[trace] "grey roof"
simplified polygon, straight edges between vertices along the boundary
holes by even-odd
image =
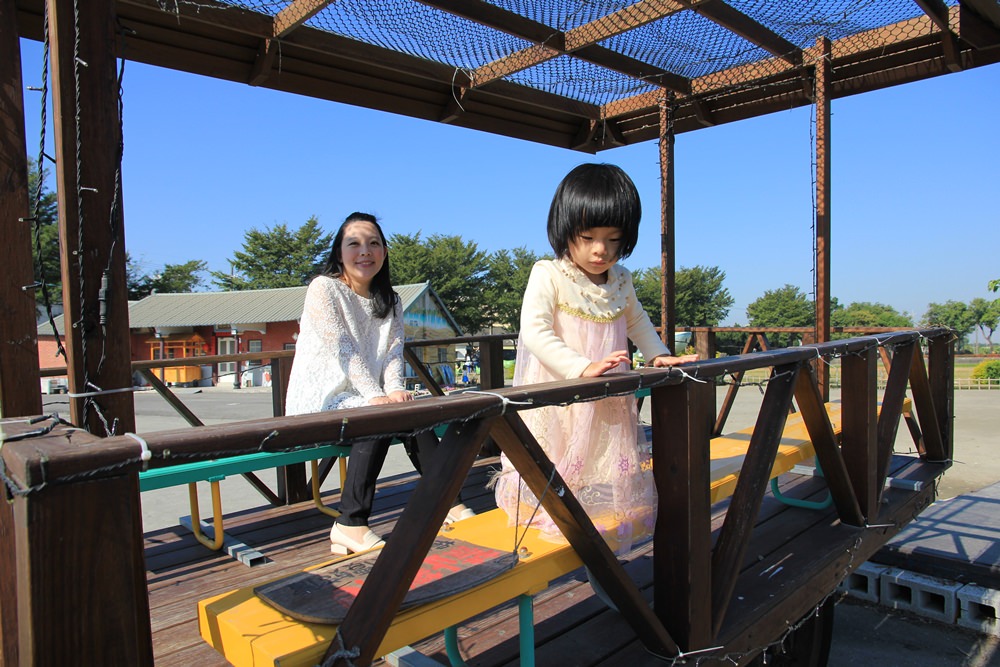
[[[275,289],[215,292],[173,293],[152,294],[142,300],[129,303],[129,321],[131,329],[162,327],[204,326],[288,321],[300,319],[307,287],[277,288]],[[449,313],[428,282],[398,286],[394,288],[400,296],[404,312],[424,291],[429,290],[450,323],[454,323]],[[52,335],[51,326],[47,320],[38,326],[38,335]],[[59,334],[63,333],[63,315],[54,318]],[[455,325],[456,332],[461,330]]]

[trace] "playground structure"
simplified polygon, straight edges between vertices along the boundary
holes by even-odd
[[[845,438],[838,447],[864,452],[827,471],[840,523],[874,526],[882,490],[892,460],[889,442],[909,380],[926,448],[917,468],[929,482],[950,459],[951,344],[948,332],[922,332],[929,345],[929,367],[918,362],[918,336],[900,334],[839,344],[830,342],[830,100],[1000,61],[1000,9],[988,0],[865,3],[845,2],[828,16],[822,2],[757,3],[644,0],[634,3],[555,3],[563,12],[522,15],[491,2],[397,1],[373,10],[385,13],[352,25],[352,3],[294,0],[281,7],[269,2],[94,0],[82,12],[74,0],[0,0],[0,83],[3,88],[0,213],[5,235],[0,393],[4,418],[41,413],[33,292],[47,287],[33,282],[30,235],[34,194],[28,192],[19,37],[45,41],[50,62],[62,271],[67,329],[65,340],[71,422],[91,434],[58,425],[27,443],[10,440],[43,427],[5,427],[3,459],[12,502],[0,509],[0,655],[4,664],[48,664],[87,655],[106,664],[150,664],[154,651],[138,521],[137,442],[155,467],[184,452],[196,458],[234,455],[259,447],[275,428],[282,434],[267,446],[289,448],[327,441],[334,418],[319,416],[193,430],[185,436],[122,436],[134,430],[126,309],[124,223],[120,184],[122,134],[116,57],[434,120],[590,153],[653,139],[659,140],[663,250],[663,336],[674,337],[674,136],[683,132],[807,104],[816,105],[816,324],[812,346],[740,357],[737,367],[775,366],[802,380],[775,392],[753,436],[771,444],[794,395],[803,413],[827,398],[826,366],[813,358],[845,352],[844,365],[864,361],[844,383]],[[560,400],[659,386],[651,393],[655,413],[685,427],[676,433],[653,432],[659,460],[684,473],[683,485],[660,489],[664,525],[654,543],[657,583],[653,613],[588,536],[585,522],[570,508],[553,508],[573,546],[621,608],[636,611],[635,633],[647,648],[666,657],[718,639],[744,656],[769,644],[788,617],[804,614],[850,565],[818,568],[825,581],[785,604],[775,604],[742,631],[727,624],[747,610],[733,595],[744,535],[752,524],[757,485],[736,490],[740,519],[730,511],[713,549],[699,465],[714,413],[698,384],[659,370],[632,376],[546,388],[537,397]],[[445,443],[464,453],[438,480],[451,489],[487,435],[508,452],[520,452],[523,475],[545,474],[513,410],[489,397],[444,397],[393,416],[396,428],[418,429],[449,422]],[[343,640],[369,658],[390,620],[408,569],[435,527],[436,499],[419,484],[384,555],[400,569],[378,589],[368,587],[341,628]],[[933,497],[931,483],[887,509],[893,532]],[[886,389],[879,418],[868,374],[883,351],[899,378]],[[386,427],[363,411],[353,418],[349,437],[363,437]],[[709,359],[698,370],[703,379],[734,371]],[[818,417],[813,445],[836,450]],[[753,470],[765,468],[769,445],[763,443]],[[449,63],[449,43],[470,49]],[[862,539],[859,558],[882,538]],[[700,50],[680,50],[687,34]],[[603,81],[593,89],[573,88],[583,81]],[[508,396],[535,396],[532,388]]]

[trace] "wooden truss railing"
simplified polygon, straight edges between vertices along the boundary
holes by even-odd
[[[2,461],[14,516],[17,568],[0,573],[4,609],[11,609],[10,591],[16,591],[22,664],[70,664],[82,654],[97,664],[153,664],[137,474],[141,468],[262,451],[284,451],[330,440],[347,442],[392,433],[422,431],[448,423],[435,464],[426,469],[327,655],[333,664],[369,664],[485,439],[491,436],[514,465],[649,651],[667,657],[718,646],[730,651],[750,651],[787,630],[788,620],[804,616],[834,590],[838,580],[877,549],[934,498],[933,482],[950,463],[952,448],[952,332],[929,329],[703,361],[680,369],[661,369],[436,398],[403,404],[242,422],[184,430],[102,439],[58,425],[45,434],[38,424],[6,422]],[[602,539],[518,414],[522,410],[632,392],[650,387],[654,475],[659,495],[654,547],[654,606],[650,607]],[[837,514],[819,523],[808,553],[788,553],[785,566],[800,568],[793,591],[760,590],[759,577],[740,574],[786,417],[794,398],[800,409],[829,483]],[[709,446],[714,418],[714,377],[766,366],[774,369],[731,503],[720,527],[714,527],[709,497]],[[917,472],[926,483],[912,493],[885,489],[888,461],[907,385],[911,390],[922,436]],[[843,427],[839,443],[827,417],[811,365],[837,355],[844,366]],[[882,351],[891,351],[890,383],[881,399],[876,395],[874,370]],[[850,536],[849,558],[840,544],[845,535]],[[928,366],[918,348],[926,342]]]

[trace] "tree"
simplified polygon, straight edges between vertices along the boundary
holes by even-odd
[[[995,280],[991,280],[988,284],[988,289],[993,292],[997,292],[1000,291],[1000,279]]]
[[[36,162],[29,157],[28,162],[28,179],[29,205],[34,206],[37,198],[37,207],[34,211],[32,250],[34,268],[33,275],[36,283],[44,283],[51,303],[62,304],[62,291],[60,257],[58,234],[58,221],[57,198],[55,193],[45,188],[44,183],[48,171],[44,169],[40,173]],[[44,304],[44,293],[42,287],[37,287],[34,291],[37,304]],[[41,183],[42,189],[38,191]]]
[[[815,314],[813,302],[798,288],[789,284],[779,289],[767,291],[748,306],[747,311],[750,327],[796,327],[813,326]],[[771,340],[772,344],[779,347],[790,346],[799,338],[793,334],[775,334]]]
[[[302,286],[320,272],[330,251],[333,235],[322,233],[317,217],[312,216],[300,227],[292,232],[284,223],[261,230],[253,227],[245,233],[243,250],[234,252],[234,259],[229,261],[235,270],[231,274],[215,271],[211,272],[215,284],[227,290],[263,289]]]
[[[534,253],[521,246],[512,251],[500,250],[487,259],[487,286],[484,294],[490,323],[499,325],[511,333],[520,329],[520,315],[522,299],[532,267],[540,258]]]
[[[866,302],[854,302],[845,308],[838,304],[831,309],[831,325],[837,327],[913,327],[913,321],[909,316],[900,313],[890,306],[878,303]]]
[[[489,322],[490,316],[485,294],[487,284],[488,256],[473,242],[464,242],[460,236],[432,235],[422,242],[418,231],[415,235],[394,234],[388,239],[391,276],[394,285],[428,282],[444,303],[460,328],[465,332],[477,333]]]
[[[990,352],[993,346],[991,338],[1000,323],[1000,299],[996,299],[991,301],[983,298],[974,298],[969,305],[969,309],[972,315],[975,320],[975,324],[983,335],[987,342]]]
[[[928,304],[928,309],[923,318],[923,324],[927,326],[940,326],[952,328],[956,331],[958,336],[963,342],[972,333],[976,326],[976,317],[965,303],[950,300],[943,304],[934,303]]]
[[[692,268],[681,267],[675,275],[675,303],[677,326],[715,326],[726,317],[734,301],[728,290],[722,286],[726,274],[718,267],[696,266]],[[633,279],[638,299],[655,325],[659,326],[661,321],[662,285],[662,269],[651,267],[633,272]]]
[[[152,293],[184,293],[194,291],[203,284],[203,278],[197,274],[207,271],[207,262],[200,260],[191,260],[182,264],[165,264],[161,271],[150,274],[140,274],[141,270],[127,253],[126,258],[126,277],[128,289],[128,299],[137,300],[144,298]]]

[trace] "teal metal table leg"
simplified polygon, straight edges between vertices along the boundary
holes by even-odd
[[[782,494],[779,487],[777,478],[771,478],[771,487],[772,493],[776,499],[787,505],[800,508],[820,510],[825,509],[831,506],[833,502],[832,497],[828,491],[825,499],[821,501],[810,501],[788,497]],[[817,458],[815,464],[817,474],[822,477],[822,471]]]
[[[451,667],[466,667],[466,664],[462,658],[458,647],[457,632],[457,626],[449,626],[444,631],[445,648]]]
[[[520,595],[518,599],[519,617],[520,651],[520,663],[521,667],[534,667],[535,663],[535,649],[533,607],[533,598],[529,595]]]

